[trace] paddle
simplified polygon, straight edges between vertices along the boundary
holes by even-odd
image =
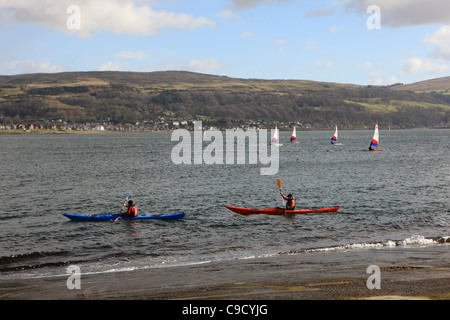
[[[284,208],[284,200],[282,195],[281,186],[282,186],[281,181],[279,178],[276,182],[278,187],[280,191],[280,195],[282,196],[282,200],[283,206]]]
[[[121,208],[119,213],[119,217],[118,217],[113,221],[117,221],[120,217],[120,213],[121,214],[123,209],[126,204],[126,203],[131,196],[132,195],[131,192],[128,192],[126,196],[125,200]]]

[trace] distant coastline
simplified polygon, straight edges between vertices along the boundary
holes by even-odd
[[[122,134],[139,133],[170,133],[177,129],[169,130],[147,130],[143,129],[137,130],[128,130],[124,131],[114,130],[105,130],[101,131],[97,130],[42,130],[31,130],[13,129],[8,130],[0,130],[0,135],[33,135],[37,134],[41,135],[46,134],[109,134],[118,133]],[[415,128],[394,128],[382,130],[382,131],[397,130],[428,130],[437,129],[441,130],[446,129],[450,129],[449,127],[435,127],[431,128],[427,127],[419,127]],[[300,132],[317,131],[329,131],[332,129],[326,128],[309,128],[305,129],[296,129]],[[368,130],[374,130],[370,127],[358,127],[356,128],[352,128],[340,129],[343,131]],[[280,131],[289,131],[292,129],[280,129]],[[227,130],[225,128],[217,130],[223,131]],[[190,131],[194,130],[188,129]]]
[[[144,130],[138,130],[120,131],[104,130],[106,131],[90,130],[79,131],[77,130],[42,130],[28,131],[17,129],[11,130],[0,130],[0,135],[24,135],[47,134],[106,134],[119,133],[123,134],[136,133],[163,133],[172,132],[169,130],[160,131]]]

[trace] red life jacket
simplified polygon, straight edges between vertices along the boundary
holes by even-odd
[[[131,217],[137,217],[138,213],[138,212],[137,208],[133,205],[132,206],[128,206],[128,210],[127,211],[124,215],[124,216]]]

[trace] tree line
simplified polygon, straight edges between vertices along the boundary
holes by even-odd
[[[381,87],[337,87],[323,88],[319,90],[285,91],[219,90],[186,89],[182,90],[158,90],[142,87],[138,88],[121,84],[112,84],[108,86],[56,86],[29,89],[24,93],[14,96],[4,96],[0,101],[0,116],[4,122],[32,121],[50,119],[61,119],[69,123],[77,123],[108,120],[114,123],[125,123],[156,119],[168,113],[183,118],[202,116],[217,120],[226,121],[234,119],[246,120],[287,121],[306,123],[328,126],[338,123],[342,125],[355,126],[371,125],[376,119],[386,125],[401,126],[436,126],[449,123],[449,117],[450,95],[438,94],[420,94],[412,92]],[[378,106],[375,111],[363,104],[369,102]],[[396,101],[408,102],[396,106],[394,111],[392,107]]]

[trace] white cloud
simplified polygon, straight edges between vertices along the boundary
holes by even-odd
[[[68,71],[67,67],[55,65],[47,61],[21,60],[23,61],[13,61],[6,63],[0,65],[0,74],[15,74],[36,73],[56,73],[61,72]]]
[[[148,58],[148,56],[145,52],[139,51],[123,51],[118,54],[115,55],[116,57],[126,59],[144,59]]]
[[[382,74],[382,71],[373,71],[370,73],[370,77],[376,77]]]
[[[310,39],[308,40],[303,43],[305,47],[306,50],[309,51],[315,51],[317,48],[317,41],[312,39]]]
[[[333,8],[314,8],[310,9],[306,15],[306,16],[311,17],[321,17],[330,16],[334,14],[336,10],[336,7],[331,7]]]
[[[257,6],[266,4],[273,5],[281,4],[289,2],[294,0],[231,0],[233,8],[237,10],[246,9],[252,8]]]
[[[222,68],[222,64],[218,59],[212,58],[207,58],[203,59],[196,59],[192,60],[188,63],[187,70],[189,71],[205,73],[218,70]]]
[[[240,34],[240,38],[248,38],[253,37],[253,33],[251,32],[244,32]]]
[[[313,63],[313,67],[320,69],[326,69],[332,67],[334,63],[332,61],[326,60],[321,60]]]
[[[393,75],[389,77],[385,80],[381,78],[377,78],[373,80],[371,84],[373,85],[380,86],[384,85],[384,86],[388,85],[392,85],[397,83],[401,83],[402,81],[397,78],[397,76]]]
[[[331,28],[330,26],[330,32],[333,33],[337,33],[338,32],[338,28],[336,26],[332,26]]]
[[[398,76],[393,75],[389,77],[387,81],[388,86],[389,85],[397,83],[398,83],[402,82],[396,77]]]
[[[228,9],[223,11],[218,14],[220,18],[226,21],[233,19],[237,19],[240,17],[232,10],[230,10]]]
[[[370,84],[372,85],[379,86],[384,85],[383,79],[379,78],[377,78]]]
[[[427,60],[416,57],[417,58],[412,58],[407,60],[405,65],[403,69],[400,73],[402,75],[409,75],[429,73],[434,74],[438,74],[446,72],[448,69],[448,65],[436,63],[429,60]]]
[[[188,14],[153,10],[150,6],[134,0],[81,0],[75,1],[80,10],[80,30],[68,30],[67,21],[72,15],[65,12],[69,6],[74,4],[74,0],[0,0],[0,21],[4,24],[36,24],[43,27],[69,32],[75,32],[81,36],[88,36],[97,31],[110,31],[117,34],[140,35],[155,35],[162,29],[170,28],[181,29],[193,29],[205,26],[216,26],[213,21],[204,17],[194,17]]]
[[[287,42],[287,41],[283,39],[278,39],[280,40],[276,40],[273,44],[277,46],[285,45]]]
[[[373,68],[373,66],[374,66],[372,62],[368,61],[366,62],[356,64],[359,66],[359,67],[367,70]]]
[[[130,64],[129,62],[109,61],[99,66],[98,71],[130,71]]]
[[[431,34],[427,35],[423,42],[428,44],[432,44],[437,45],[433,56],[440,59],[446,60],[450,60],[450,25],[443,26],[437,31]]]

